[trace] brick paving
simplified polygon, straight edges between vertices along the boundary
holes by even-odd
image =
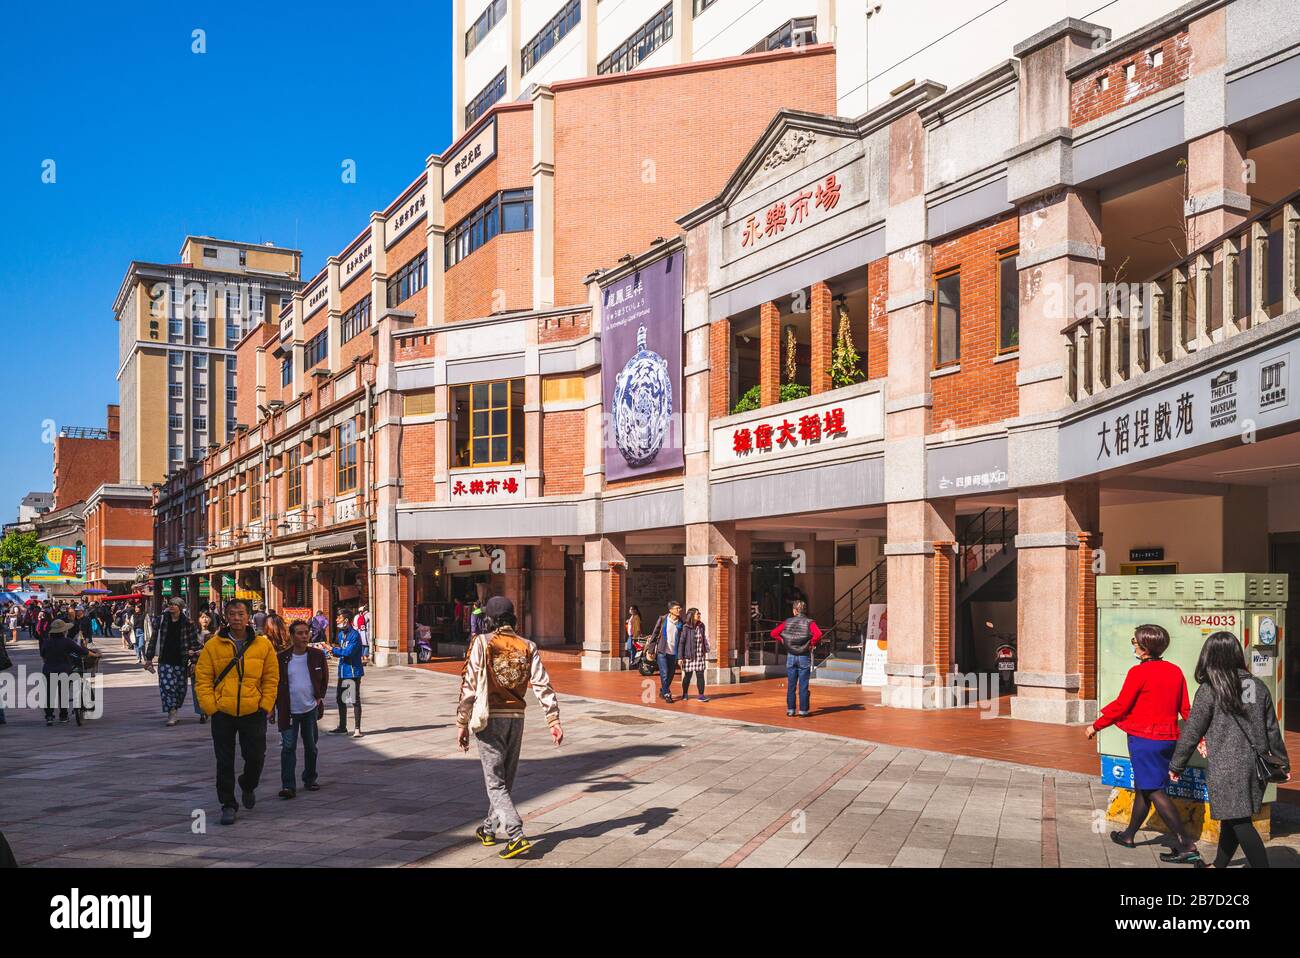
[[[537,849],[529,858],[503,862],[471,837],[486,807],[479,761],[455,748],[455,680],[432,670],[405,668],[370,671],[364,685],[366,738],[321,737],[321,791],[278,800],[278,734],[268,731],[268,759],[257,806],[228,829],[217,824],[210,737],[189,710],[178,727],[164,728],[154,677],[135,668],[131,655],[109,646],[105,656],[105,715],[85,726],[44,726],[40,711],[12,710],[0,732],[0,825],[21,864],[39,866],[253,867],[278,865],[452,867],[927,867],[1159,867],[1160,838],[1153,832],[1133,851],[1114,846],[1096,824],[1109,792],[1092,776],[687,712],[561,695],[567,742],[556,750],[532,704],[515,795]],[[1269,852],[1278,865],[1296,862],[1300,831],[1280,808]],[[10,650],[19,665],[37,665],[30,640]]]

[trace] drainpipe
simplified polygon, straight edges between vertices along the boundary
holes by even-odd
[[[261,468],[260,485],[262,532],[261,538],[263,557],[263,596],[262,605],[265,612],[270,613],[269,597],[270,587],[270,577],[268,531],[270,524],[270,516],[266,499],[265,490],[269,489],[269,477],[267,473],[268,460],[266,427],[269,423],[269,419],[263,426],[261,438]]]
[[[374,504],[373,445],[371,407],[373,392],[373,382],[365,381],[364,433],[365,437],[366,475],[369,480],[367,492],[366,519],[365,525],[366,533],[367,587],[368,624],[369,639],[372,656],[379,649],[374,627],[376,598],[374,587],[374,571],[375,565],[373,549]]]

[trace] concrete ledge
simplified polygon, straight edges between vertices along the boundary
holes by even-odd
[[[1097,715],[1096,701],[1090,700],[1068,699],[1027,699],[1018,695],[1011,698],[1011,717],[1015,719],[1061,725],[1073,725],[1091,722]]]
[[[1027,686],[1039,688],[1056,688],[1074,691],[1079,689],[1081,682],[1081,676],[1076,673],[1064,673],[1038,672],[1018,670],[1014,674],[1014,680],[1017,686]]]
[[[1062,258],[1080,259],[1090,261],[1105,260],[1105,247],[1077,240],[1069,240],[1060,243],[1048,245],[1017,256],[1017,269],[1022,270],[1034,267],[1046,262]]]
[[[1068,533],[1031,533],[1027,534],[1018,534],[1015,538],[1015,547],[1019,550],[1037,548],[1078,548],[1079,542],[1076,536]]]
[[[913,678],[934,678],[937,674],[937,667],[933,665],[906,663],[886,663],[885,668],[886,674],[892,676],[901,676]]]
[[[729,667],[725,668],[708,668],[705,672],[706,685],[733,685],[741,683],[741,669],[737,667]],[[784,674],[785,669],[781,668],[779,674]]]
[[[592,652],[584,651],[580,658],[580,670],[602,672],[625,671],[626,667],[624,659],[620,657],[613,657],[599,651]]]
[[[1184,202],[1184,213],[1187,218],[1221,208],[1248,215],[1251,208],[1251,202],[1248,195],[1234,190],[1218,190],[1195,195]]]
[[[917,408],[929,408],[933,406],[933,394],[928,392],[886,401],[885,410],[886,414],[902,412]]]
[[[1063,363],[1052,363],[1033,367],[1019,369],[1016,376],[1016,385],[1019,387],[1062,378],[1064,377]]]
[[[887,314],[922,303],[928,304],[933,302],[934,291],[928,287],[923,289],[888,297],[886,305]]]
[[[914,541],[912,542],[886,543],[881,553],[886,556],[929,555],[934,553],[934,541]],[[891,669],[895,666],[886,665],[887,674],[913,674],[904,672],[892,673]],[[934,667],[930,667],[932,674]],[[901,665],[896,668],[905,668]]]

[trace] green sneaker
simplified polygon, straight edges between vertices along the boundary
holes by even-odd
[[[475,834],[478,838],[483,846],[493,846],[498,843],[495,834],[485,830],[483,826],[479,826],[475,831]]]
[[[510,842],[506,847],[498,856],[502,859],[509,859],[528,852],[532,848],[532,844],[526,837],[523,836]]]

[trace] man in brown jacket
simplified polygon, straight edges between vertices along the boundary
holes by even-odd
[[[523,824],[511,796],[521,750],[527,690],[531,687],[543,710],[555,745],[560,746],[564,736],[559,716],[558,701],[536,644],[514,633],[515,617],[513,604],[503,596],[491,597],[484,607],[482,631],[471,646],[462,677],[460,698],[457,710],[458,746],[468,752],[471,719],[481,670],[485,673],[489,712],[486,727],[475,732],[490,805],[487,817],[475,833],[485,847],[497,844],[498,830],[505,832],[509,841],[498,857],[508,859],[527,852],[532,846],[523,833]]]

